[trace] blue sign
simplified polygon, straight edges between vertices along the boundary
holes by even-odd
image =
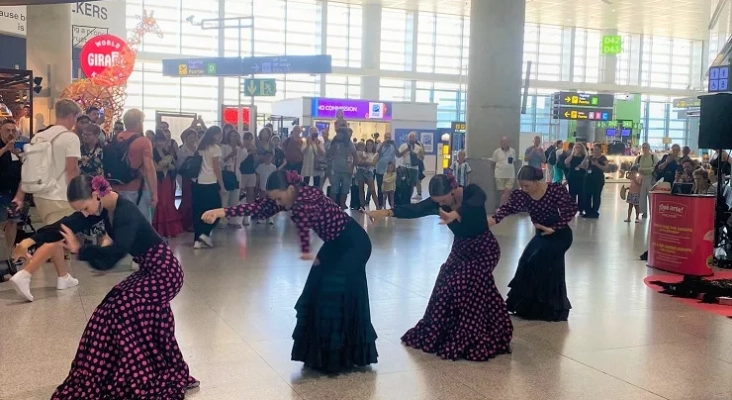
[[[403,144],[408,143],[408,139],[409,133],[414,132],[417,134],[417,140],[423,147],[426,155],[433,155],[437,154],[437,144],[440,143],[440,138],[435,130],[427,129],[396,129],[394,132],[394,140],[398,148]]]
[[[730,65],[722,66],[711,67],[709,71],[708,93],[723,92],[727,92],[729,89],[728,84]]]
[[[220,76],[242,76],[241,58],[210,57],[211,58],[182,59],[163,60],[163,76],[180,77]]]
[[[299,56],[284,56],[252,57],[243,58],[235,57],[216,57],[204,58],[163,60],[163,75],[174,77],[209,76],[245,76],[253,74],[289,74],[298,73],[309,74],[332,73],[332,59],[330,55]]]
[[[330,55],[315,55],[313,56],[280,56],[258,57],[250,57],[242,59],[242,69],[244,74],[281,74],[302,73],[307,74],[332,73],[332,59]]]

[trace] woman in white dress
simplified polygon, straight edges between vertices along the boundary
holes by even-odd
[[[308,138],[303,143],[302,152],[303,150],[303,163],[302,172],[303,180],[305,185],[311,185],[311,176],[312,178],[312,186],[316,187],[320,187],[325,165],[324,162],[325,151],[323,145],[318,137],[318,131],[316,127],[312,127]]]

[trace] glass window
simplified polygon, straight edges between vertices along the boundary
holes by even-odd
[[[362,33],[362,8],[357,5],[350,5],[331,2],[327,2],[327,49],[326,53],[332,56],[333,66],[352,67],[357,68],[361,66]]]
[[[391,70],[408,71],[412,61],[407,56],[411,57],[411,32],[407,29],[408,19],[408,12],[404,10],[391,9],[385,8],[382,10],[381,33],[381,48],[380,61],[381,69]]]

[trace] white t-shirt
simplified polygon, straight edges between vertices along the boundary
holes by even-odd
[[[517,161],[515,149],[510,148],[506,151],[499,147],[499,148],[495,150],[491,159],[495,164],[495,178],[504,179],[511,179],[516,177],[516,171],[514,165]],[[512,163],[509,163],[509,158],[511,158]]]
[[[419,155],[424,155],[424,151],[419,143],[415,143],[412,151],[407,151],[409,147],[409,143],[403,143],[399,148],[399,153],[406,151],[403,156],[402,155],[403,166],[410,168],[414,168],[414,169],[418,168],[418,165],[412,165],[411,158],[411,153],[413,152]]]
[[[42,193],[38,193],[33,196],[48,200],[67,201],[67,190],[68,184],[65,172],[67,158],[80,158],[81,154],[79,137],[74,133],[62,126],[54,126],[45,131],[36,134],[37,140],[42,139],[49,142],[54,136],[58,135],[53,143],[53,155],[54,159],[52,176],[58,177],[56,186],[50,190]]]
[[[222,151],[220,145],[211,145],[205,150],[198,152],[202,157],[202,161],[201,170],[199,174],[197,182],[200,184],[214,184],[219,181],[215,172],[213,162],[214,158],[219,158],[219,162],[221,167],[222,155]]]
[[[237,177],[239,174],[239,160],[242,160],[246,158],[248,154],[247,150],[244,148],[237,148],[238,154],[235,156],[230,158],[226,161],[224,161],[231,153],[233,151],[233,147],[229,145],[221,145],[222,151],[221,162],[221,166],[223,170],[231,171],[237,173]]]
[[[258,165],[255,172],[259,175],[259,186],[262,191],[266,191],[266,184],[269,176],[277,170],[277,167],[273,163],[267,164],[263,163]]]

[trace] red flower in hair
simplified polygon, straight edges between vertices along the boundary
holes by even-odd
[[[301,178],[297,171],[291,170],[286,172],[286,180],[288,184],[292,185],[296,185],[300,183],[301,182]]]
[[[111,192],[111,186],[107,180],[101,176],[95,176],[91,182],[91,187],[93,191],[100,197],[104,197]]]
[[[449,182],[452,189],[456,189],[459,186],[455,176],[450,172],[449,172],[445,174]]]

